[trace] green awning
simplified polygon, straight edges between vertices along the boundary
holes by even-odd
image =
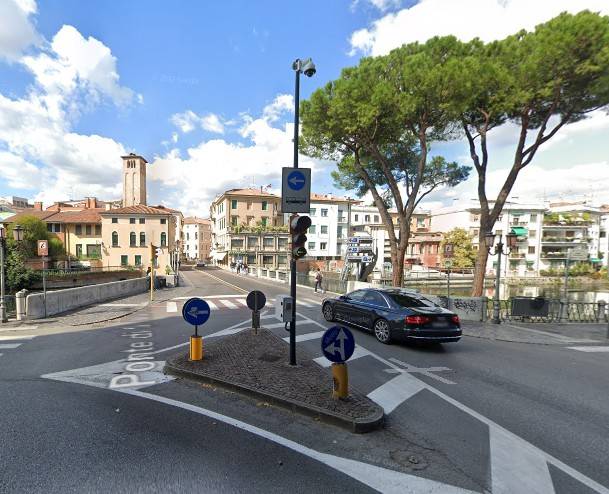
[[[512,227],[511,230],[512,233],[519,237],[527,236],[528,232],[526,228],[522,227],[519,227],[515,226],[517,227]]]
[[[592,263],[601,263],[602,261],[601,259],[595,258],[591,258],[588,260]]]

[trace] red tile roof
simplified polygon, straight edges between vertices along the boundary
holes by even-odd
[[[47,219],[57,214],[57,211],[41,211],[27,208],[27,209],[22,211],[4,220],[6,222],[14,223],[18,223],[21,219],[25,217],[29,217],[33,216],[43,221],[51,221]]]
[[[185,224],[211,224],[211,220],[210,219],[206,219],[195,217],[187,217],[183,220]]]
[[[352,198],[348,198],[339,196],[335,196],[331,194],[319,194],[312,192],[310,196],[310,200],[314,202],[344,202],[359,203],[363,202]]]
[[[131,206],[115,209],[106,210],[102,211],[101,215],[104,216],[136,214],[139,215],[172,215],[174,211],[164,207],[157,207],[141,205],[134,205],[136,206]]]

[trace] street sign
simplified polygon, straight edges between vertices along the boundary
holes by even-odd
[[[345,327],[341,326],[333,326],[327,330],[322,337],[321,344],[322,351],[325,357],[332,362],[337,363],[342,363],[348,360],[353,355],[355,347],[355,342],[354,337],[351,331]]]
[[[255,311],[259,311],[265,306],[266,302],[266,297],[263,292],[255,290],[248,293],[246,300],[247,305],[251,310]]]
[[[209,319],[211,311],[209,305],[203,299],[197,298],[192,298],[187,300],[182,309],[182,315],[185,321],[194,326],[202,325]]]
[[[307,168],[300,168],[284,167],[282,170],[282,189],[281,193],[282,199],[282,213],[308,213],[310,209],[310,197],[311,175],[311,170]]]
[[[454,254],[454,244],[452,243],[446,243],[443,250],[444,258],[452,258]]]
[[[444,264],[445,268],[448,269],[452,268],[452,261],[450,260],[446,260]]]
[[[362,257],[355,255],[348,255],[347,257],[347,261],[352,262],[361,262]]]
[[[360,240],[360,237],[349,237],[348,239],[348,243],[351,244],[359,244]]]
[[[584,261],[588,260],[588,250],[584,248],[573,248],[568,251],[569,260],[578,261]]]
[[[38,240],[37,242],[38,252],[38,256],[48,256],[48,241],[46,240]]]
[[[372,256],[364,255],[361,257],[361,261],[366,263],[374,261]]]
[[[356,245],[352,246],[348,246],[347,248],[347,252],[350,253],[355,253],[359,252],[359,247]]]

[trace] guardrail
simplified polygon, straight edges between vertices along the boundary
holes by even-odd
[[[548,315],[543,317],[537,316],[512,316],[511,312],[512,304],[512,299],[500,300],[500,319],[503,321],[514,321],[543,322],[547,323],[552,322],[593,323],[605,323],[609,321],[609,315],[607,311],[609,306],[603,303],[587,302],[570,302],[566,303],[558,299],[549,299],[549,308]],[[493,300],[488,298],[487,305],[487,316],[489,320],[493,318]]]

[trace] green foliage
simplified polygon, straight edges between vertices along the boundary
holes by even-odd
[[[56,258],[60,256],[64,255],[64,245],[59,238],[55,237],[56,236],[49,235],[48,241],[49,251],[49,257]]]
[[[453,250],[452,265],[453,268],[470,268],[474,267],[476,259],[476,251],[475,251],[472,243],[472,239],[465,229],[459,228],[455,228],[445,234],[440,244],[440,253],[444,253],[444,245],[451,242],[454,246]],[[443,258],[443,262],[447,259]]]
[[[27,289],[31,288],[33,284],[37,283],[41,278],[40,274],[24,266],[26,258],[22,251],[13,245],[9,245],[7,249],[6,264],[6,281],[9,292],[16,292],[22,289]]]
[[[57,257],[63,255],[65,250],[63,244],[60,239],[53,234],[47,231],[47,227],[45,223],[37,217],[25,215],[19,219],[19,224],[23,229],[23,242],[17,243],[13,238],[13,229],[15,224],[9,224],[9,230],[7,234],[7,244],[18,249],[26,258],[38,257],[37,248],[37,244],[38,240],[47,240],[49,247],[49,257]]]

